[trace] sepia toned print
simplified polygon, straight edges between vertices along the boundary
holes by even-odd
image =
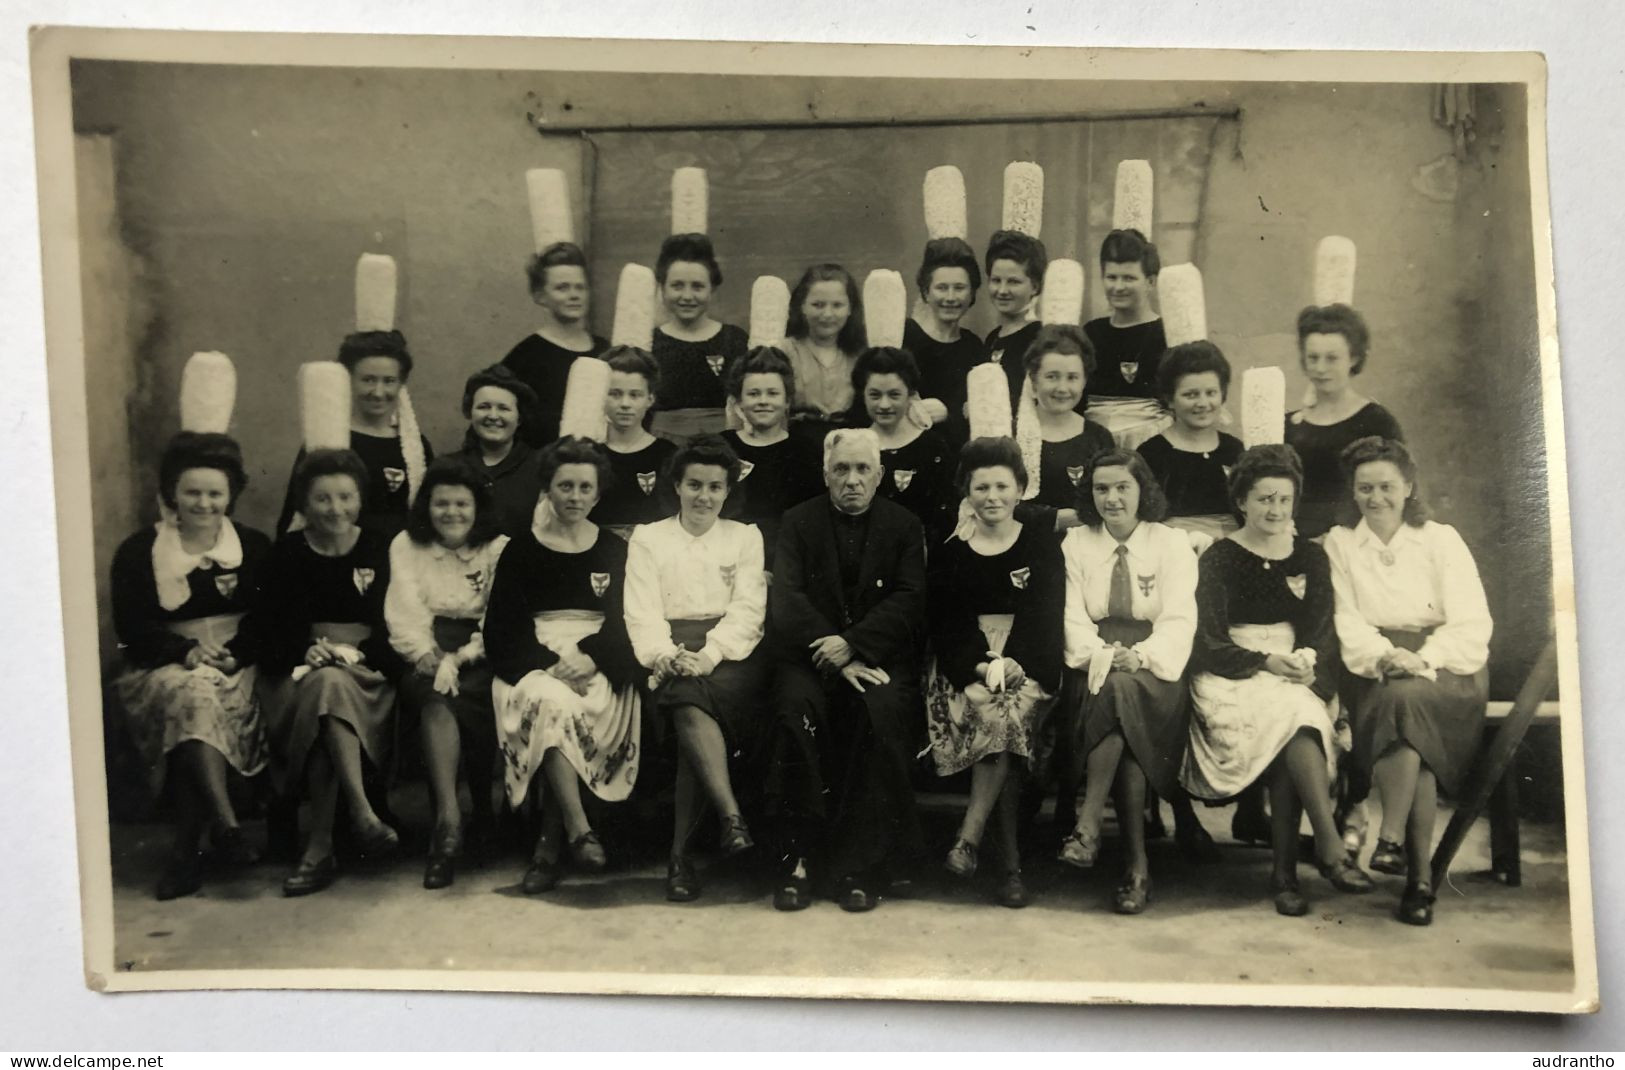
[[[48,31],[35,42],[40,166],[73,181],[42,184],[48,322],[88,977],[105,989],[297,986],[1591,1010],[1595,988],[1571,574],[1547,234],[1542,65],[1529,56],[1104,54],[1088,73],[1065,51],[489,41],[370,40],[365,66],[311,38],[255,38],[255,66],[231,36]]]

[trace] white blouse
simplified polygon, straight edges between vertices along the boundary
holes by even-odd
[[[678,651],[668,621],[721,618],[709,634],[701,652],[716,662],[745,660],[763,637],[766,608],[766,588],[762,539],[758,527],[720,518],[703,536],[690,536],[676,516],[634,528],[629,544],[625,588],[625,616],[633,651],[641,664],[652,669],[661,658]]]
[[[436,616],[479,620],[483,616],[496,563],[509,539],[503,534],[478,549],[465,546],[453,552],[437,543],[420,546],[404,531],[395,536],[390,546],[390,581],[385,597],[384,614],[392,647],[410,663],[436,649],[432,623]],[[451,651],[466,665],[484,657],[483,637],[478,631],[460,651]]]
[[[1190,655],[1197,623],[1196,591],[1198,575],[1197,560],[1186,533],[1160,523],[1141,521],[1127,541],[1133,619],[1153,622],[1151,635],[1131,647],[1159,680],[1176,681],[1182,676]],[[1067,577],[1064,625],[1066,666],[1075,669],[1085,669],[1094,653],[1106,647],[1096,622],[1107,616],[1112,572],[1116,561],[1117,540],[1101,525],[1070,528],[1061,544]]]
[[[780,347],[789,359],[795,376],[797,404],[809,404],[830,415],[839,415],[846,412],[852,405],[853,389],[851,378],[854,358],[838,351],[838,358],[833,366],[826,366],[819,360],[810,343],[800,339],[785,339]]]
[[[1328,531],[1324,546],[1330,560],[1335,597],[1335,624],[1345,665],[1354,674],[1375,679],[1378,661],[1395,646],[1379,633],[1380,628],[1411,630],[1434,629],[1417,652],[1428,666],[1460,675],[1473,675],[1485,666],[1493,627],[1480,577],[1469,549],[1453,527],[1430,521],[1417,528],[1404,523],[1385,546],[1362,519],[1355,529],[1337,526]]]

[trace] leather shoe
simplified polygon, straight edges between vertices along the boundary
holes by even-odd
[[[866,912],[874,909],[878,904],[878,897],[866,890],[853,878],[848,878],[844,883],[837,903],[843,911],[854,913]]]
[[[1407,865],[1402,845],[1390,840],[1379,838],[1368,863],[1371,870],[1386,874],[1404,876],[1407,871]]]
[[[1149,904],[1151,897],[1151,882],[1148,875],[1127,874],[1114,893],[1113,903],[1115,912],[1119,914],[1134,915],[1143,913]]]
[[[754,847],[755,843],[741,815],[733,814],[722,818],[721,849],[725,855],[731,856],[739,854]]]
[[[1424,880],[1407,885],[1396,913],[1397,919],[1409,925],[1424,926],[1430,925],[1433,919],[1433,906],[1435,899],[1430,884]]]
[[[996,901],[999,905],[1013,909],[1024,908],[1028,903],[1027,891],[1020,870],[1015,870],[1006,873],[996,892]]]
[[[213,856],[216,861],[225,866],[234,868],[251,866],[260,860],[261,854],[249,841],[246,835],[238,825],[228,828],[219,828],[212,835]]]
[[[1058,856],[1059,860],[1069,865],[1082,869],[1092,868],[1096,863],[1100,847],[1098,836],[1091,837],[1075,829],[1063,840]]]
[[[947,854],[944,867],[953,875],[963,878],[969,878],[976,873],[978,845],[962,839],[958,839]]]
[[[1320,863],[1319,868],[1322,875],[1339,891],[1352,894],[1365,894],[1374,890],[1375,885],[1370,876],[1349,856],[1345,854],[1334,863]]]
[[[789,912],[802,910],[811,905],[811,894],[809,880],[805,877],[791,874],[783,878],[773,894],[773,905],[775,910]]]
[[[521,883],[522,894],[531,895],[541,894],[556,888],[561,876],[561,868],[556,861],[536,857],[523,875]]]
[[[430,855],[427,862],[423,879],[423,888],[433,890],[448,887],[454,883],[456,862],[462,851],[462,842],[461,830],[455,826],[436,828]]]
[[[395,829],[383,821],[378,821],[365,830],[358,830],[354,839],[354,846],[361,855],[370,859],[382,859],[390,857],[399,850],[399,836]]]
[[[674,902],[686,902],[696,900],[700,894],[700,886],[692,861],[685,855],[672,855],[669,861],[665,893],[666,900]]]
[[[172,856],[155,887],[155,899],[165,901],[194,894],[202,888],[202,857],[196,850]]]
[[[593,872],[601,871],[607,867],[607,857],[601,841],[595,831],[589,830],[569,843],[569,849],[573,859],[582,869]]]
[[[1305,896],[1301,893],[1296,877],[1286,878],[1276,878],[1272,880],[1272,889],[1275,909],[1283,916],[1296,917],[1303,916],[1308,913],[1309,905]]]
[[[331,886],[336,878],[338,869],[335,855],[329,854],[315,863],[301,861],[295,871],[283,882],[282,890],[285,897],[296,897],[317,893]]]

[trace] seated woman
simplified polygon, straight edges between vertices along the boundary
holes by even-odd
[[[674,722],[679,745],[674,832],[665,893],[670,901],[690,901],[701,891],[689,853],[689,840],[708,801],[720,815],[722,851],[731,856],[755,846],[737,800],[729,767],[730,759],[749,754],[764,712],[766,661],[758,650],[765,626],[766,592],[761,534],[755,527],[720,518],[720,512],[738,479],[740,461],[720,438],[706,435],[678,451],[669,472],[680,504],[678,516],[634,529],[628,552],[625,608],[628,633],[638,662],[649,670],[653,708]]]
[[[724,280],[710,240],[704,233],[670,235],[662,244],[654,270],[663,304],[672,319],[655,329],[652,350],[661,385],[651,427],[652,432],[680,444],[704,434],[718,434],[725,428],[725,383],[729,367],[746,354],[747,333],[738,326],[720,323],[708,314],[712,297]]]
[[[636,347],[616,346],[603,354],[612,371],[605,403],[608,426],[605,444],[609,466],[608,478],[597,488],[598,498],[590,517],[592,522],[627,540],[634,526],[674,516],[677,506],[665,469],[677,448],[673,443],[650,433],[645,426],[646,417],[656,398],[660,382],[654,358]]]
[[[428,890],[451,886],[463,842],[463,820],[458,796],[459,768],[465,770],[473,806],[474,829],[481,837],[490,832],[492,815],[491,782],[495,751],[491,698],[491,673],[486,665],[481,623],[496,563],[509,539],[497,530],[497,515],[483,479],[460,458],[444,458],[429,466],[406,529],[389,544],[390,576],[383,607],[391,646],[408,667],[398,684],[404,708],[417,717],[436,819],[423,884]]]
[[[1076,327],[1065,323],[1041,326],[1021,361],[1027,380],[1023,390],[1023,400],[1017,402],[1017,435],[1029,465],[1036,461],[1036,476],[1026,495],[1041,508],[1032,512],[1033,521],[1047,524],[1052,531],[1062,531],[1079,523],[1075,505],[1083,485],[1081,481],[1091,457],[1114,446],[1112,436],[1102,427],[1077,412],[1095,367],[1093,350],[1086,336]]]
[[[1050,529],[1016,521],[1014,512],[1026,483],[1026,470],[1015,442],[1007,438],[976,438],[966,445],[960,460],[957,482],[974,515],[974,528],[968,540],[951,539],[930,555],[929,614],[935,660],[927,681],[927,723],[933,757],[940,776],[971,770],[970,797],[946,866],[957,877],[975,874],[982,835],[995,803],[999,804],[1002,877],[996,901],[1011,908],[1027,905],[1017,840],[1020,765],[1032,759],[1034,726],[1059,694],[1065,583],[1060,549]]]
[[[1041,241],[1018,231],[999,230],[991,237],[985,257],[988,295],[998,317],[996,325],[987,335],[984,342],[987,359],[1003,367],[1009,380],[1012,411],[1019,401],[1027,374],[1025,357],[1042,325],[1030,312],[1041,293],[1048,262],[1046,249]]]
[[[364,787],[365,765],[382,770],[390,755],[397,680],[404,666],[388,642],[382,608],[390,576],[389,544],[379,532],[358,526],[367,486],[367,469],[359,457],[349,450],[313,450],[304,457],[295,473],[295,499],[308,524],[274,546],[264,573],[262,598],[253,618],[261,647],[263,698],[273,777],[283,797],[302,796],[309,806],[310,832],[297,868],[282,885],[285,896],[307,895],[329,887],[339,871],[333,847],[334,821],[342,795],[360,853],[375,856],[392,853],[398,846],[398,832],[379,818]]]
[[[382,535],[384,546],[406,526],[412,495],[434,453],[426,437],[421,435],[411,406],[403,402],[401,393],[413,369],[413,359],[399,330],[357,332],[344,338],[337,359],[349,372],[352,386],[350,450],[362,461],[366,474],[361,526]],[[278,538],[309,521],[300,515],[303,500],[299,492],[298,468],[304,457],[303,449],[296,461],[276,530]]]
[[[1354,762],[1374,781],[1382,806],[1381,832],[1370,862],[1372,870],[1409,877],[1396,916],[1414,926],[1431,924],[1434,898],[1429,878],[1437,790],[1460,791],[1481,733],[1486,703],[1488,646],[1493,626],[1481,581],[1470,551],[1453,527],[1431,521],[1417,491],[1417,468],[1401,442],[1372,437],[1356,440],[1343,453],[1343,467],[1362,517],[1356,527],[1334,527],[1325,538],[1336,602],[1335,620],[1352,708]]]
[[[973,250],[963,239],[948,237],[928,241],[915,281],[924,307],[904,323],[903,348],[912,355],[918,370],[918,396],[940,402],[945,415],[940,432],[957,446],[963,443],[969,431],[964,407],[967,399],[966,376],[972,367],[987,360],[980,338],[962,328],[962,321],[973,305],[982,282],[981,270]]]
[[[551,890],[561,878],[561,845],[582,868],[598,871],[607,863],[604,848],[582,808],[581,783],[604,801],[626,800],[635,783],[639,765],[640,704],[635,687],[637,668],[627,636],[623,608],[627,543],[603,532],[589,518],[609,469],[604,456],[591,442],[568,436],[543,450],[539,458],[546,488],[531,530],[511,542],[497,564],[485,620],[508,800],[515,809],[523,803],[539,770],[544,778],[543,828],[521,886],[527,895]]]
[[[456,455],[479,480],[492,499],[493,517],[498,531],[512,538],[528,530],[540,490],[536,451],[526,441],[526,429],[538,421],[538,398],[532,389],[503,365],[493,365],[473,374],[465,383],[461,412],[470,423],[465,448]]]
[[[588,325],[590,291],[587,259],[579,246],[569,242],[554,242],[530,259],[525,268],[530,294],[538,309],[538,328],[513,347],[500,363],[531,391],[537,402],[534,416],[521,424],[520,437],[532,449],[539,449],[557,438],[569,368],[578,357],[600,355],[609,345],[604,339],[592,334]],[[518,533],[504,529],[510,536]]]
[[[1115,787],[1126,868],[1113,900],[1117,913],[1139,914],[1149,905],[1151,891],[1144,822],[1121,817],[1144,812],[1147,786],[1174,801],[1180,844],[1190,847],[1211,846],[1178,782],[1190,726],[1183,677],[1196,625],[1196,560],[1185,535],[1159,522],[1165,508],[1159,488],[1143,460],[1134,451],[1111,448],[1087,461],[1077,500],[1082,525],[1068,532],[1061,545],[1066,567],[1065,660],[1073,675],[1067,694],[1074,707],[1063,710],[1071,767],[1063,775],[1067,784],[1085,783],[1085,795],[1076,811],[1076,827],[1061,845],[1060,860],[1085,869],[1096,862],[1106,799]]]
[[[781,517],[791,507],[823,494],[821,442],[790,434],[788,399],[795,394],[795,375],[785,355],[776,348],[756,348],[730,370],[729,394],[746,422],[740,430],[725,432],[722,437],[741,461],[739,483],[728,498],[725,516],[759,527],[763,537],[765,568],[771,573]]]
[[[919,399],[920,374],[914,357],[906,350],[878,346],[864,351],[853,370],[854,392],[880,442],[883,474],[878,494],[911,510],[925,528],[928,555],[952,531],[958,502],[953,485],[955,452],[937,429],[922,429],[907,417],[911,405]]]
[[[1334,820],[1329,793],[1329,768],[1334,757],[1331,703],[1336,694],[1337,661],[1330,568],[1322,548],[1293,531],[1294,506],[1302,484],[1302,469],[1294,450],[1284,445],[1259,445],[1244,452],[1231,474],[1231,498],[1243,520],[1239,531],[1205,551],[1199,561],[1198,624],[1192,655],[1193,715],[1182,780],[1192,795],[1208,800],[1230,799],[1263,776],[1270,786],[1275,909],[1283,915],[1302,916],[1309,909],[1296,875],[1300,821],[1306,808],[1312,826],[1319,870],[1339,891],[1368,893],[1374,885],[1346,850]]]
[[[1159,363],[1167,346],[1163,322],[1151,303],[1161,269],[1158,249],[1137,229],[1113,229],[1102,242],[1099,259],[1104,292],[1112,314],[1089,321],[1084,328],[1099,361],[1099,374],[1093,379],[1084,411],[1089,418],[1106,427],[1119,447],[1134,448],[1166,427],[1170,421],[1158,399]]]
[[[1370,436],[1402,441],[1403,435],[1396,419],[1381,405],[1353,389],[1351,379],[1365,368],[1370,346],[1370,334],[1362,315],[1347,305],[1306,306],[1298,316],[1297,329],[1301,367],[1313,386],[1314,404],[1288,414],[1284,440],[1298,452],[1304,469],[1303,499],[1296,526],[1301,535],[1317,539],[1350,515],[1350,492],[1340,464],[1343,450],[1357,439]]]
[[[840,265],[827,263],[808,267],[792,291],[785,339],[779,347],[788,359],[793,373],[791,421],[821,448],[823,433],[845,422],[853,408],[851,373],[858,356],[867,345],[861,290],[853,276]]]
[[[113,683],[156,795],[168,783],[177,818],[172,854],[156,887],[156,898],[166,900],[192,894],[202,886],[201,840],[208,830],[217,860],[231,866],[249,865],[259,857],[241,829],[226,787],[230,771],[252,777],[266,765],[266,747],[255,690],[255,647],[250,633],[237,627],[256,599],[270,541],[258,531],[234,525],[229,516],[247,480],[238,443],[221,433],[180,432],[167,445],[159,465],[159,492],[165,510],[154,528],[126,538],[114,555],[110,588],[114,624],[124,668]]]
[[[1163,355],[1158,371],[1158,392],[1163,404],[1173,412],[1173,425],[1139,445],[1138,451],[1152,471],[1168,502],[1168,525],[1201,534],[1216,542],[1238,527],[1228,495],[1228,475],[1242,454],[1242,441],[1218,428],[1231,377],[1231,367],[1219,348],[1205,339],[1172,347]]]

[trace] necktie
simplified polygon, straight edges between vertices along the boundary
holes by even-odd
[[[1126,621],[1132,619],[1132,591],[1129,570],[1127,563],[1127,546],[1120,543],[1115,550],[1116,558],[1111,574],[1108,600],[1107,617]]]

